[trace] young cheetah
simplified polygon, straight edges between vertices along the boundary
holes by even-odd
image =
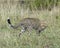
[[[35,29],[36,30],[38,34],[42,31],[47,27],[45,24],[41,23],[41,21],[37,18],[25,18],[21,20],[19,24],[14,26],[13,24],[12,26],[10,19],[8,17],[7,21],[10,26],[15,29],[18,29],[16,28],[21,27],[22,28],[20,34],[19,35],[20,37],[21,33],[22,33],[31,28],[31,29]]]

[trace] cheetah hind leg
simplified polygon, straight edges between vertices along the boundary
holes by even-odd
[[[22,27],[20,34],[19,32],[19,38],[20,36],[20,35],[26,31],[27,27]]]

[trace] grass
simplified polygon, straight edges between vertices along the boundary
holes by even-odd
[[[58,7],[52,9],[51,11],[45,10],[37,11],[39,10],[35,11],[31,11],[33,12],[31,14],[28,10],[24,10],[14,7],[16,6],[14,6],[10,8],[6,7],[5,8],[1,7],[0,10],[0,48],[60,48],[60,8],[56,8]],[[30,36],[27,30],[25,33],[24,33],[19,37],[18,35],[20,31],[21,30],[16,30],[9,27],[7,22],[7,18],[10,17],[13,24],[17,24],[22,18],[31,17],[39,18],[41,20],[45,20],[48,26],[45,30],[40,33],[40,36],[36,35],[36,31],[34,30],[31,31],[31,35]]]

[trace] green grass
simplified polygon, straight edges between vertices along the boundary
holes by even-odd
[[[6,9],[3,9],[5,8],[1,7],[0,14],[0,48],[60,48],[60,10],[59,12],[60,9],[59,8],[55,8],[50,11],[46,10],[37,11],[39,10],[35,11],[32,11],[32,14],[29,13],[29,10],[28,13],[25,9],[24,11],[25,12],[21,11],[23,14],[24,15],[20,14],[20,12],[21,8],[20,10],[15,8],[10,7],[12,8],[8,9],[10,8]],[[37,35],[35,30],[33,30],[31,31],[31,35],[29,35],[28,31],[27,31],[20,36],[21,37],[18,36],[20,31],[21,30],[17,30],[16,28],[16,30],[9,27],[7,22],[7,18],[10,17],[13,24],[17,24],[22,18],[31,17],[35,17],[40,19],[41,20],[45,20],[47,24],[48,27],[43,31],[40,33],[40,36]]]

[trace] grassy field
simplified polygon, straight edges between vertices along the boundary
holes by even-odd
[[[38,11],[39,10],[35,11],[34,10],[31,12],[27,9],[28,10],[24,10],[20,8],[16,8],[15,6],[9,8],[8,6],[1,6],[0,9],[0,48],[60,48],[60,7],[56,7],[54,8],[50,11],[46,10],[42,10]],[[38,18],[41,20],[47,21],[46,22],[48,27],[43,31],[40,33],[40,36],[36,35],[36,31],[34,30],[31,31],[31,35],[30,36],[27,30],[25,33],[24,33],[19,37],[18,35],[20,31],[21,30],[17,30],[16,28],[16,30],[9,27],[8,22],[7,24],[7,19],[9,16],[11,20],[14,25],[16,24],[23,18],[31,17]]]

